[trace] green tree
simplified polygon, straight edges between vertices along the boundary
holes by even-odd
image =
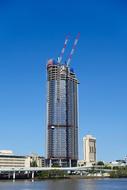
[[[32,162],[31,160],[30,167],[38,167],[37,163],[34,159]]]
[[[50,178],[63,178],[67,176],[67,173],[63,171],[54,169],[55,170],[45,171],[40,172],[37,174],[37,178],[41,179]]]
[[[127,168],[125,167],[120,167],[122,168],[117,168],[117,170],[112,171],[110,175],[111,178],[125,178],[126,177],[127,179]]]
[[[103,161],[99,161],[98,160],[97,165],[102,166],[104,166],[104,162]]]

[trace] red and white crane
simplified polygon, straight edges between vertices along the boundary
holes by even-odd
[[[69,67],[71,60],[75,50],[77,44],[80,36],[80,33],[78,33],[75,39],[74,43],[72,47],[72,49],[70,53],[66,62],[67,66]]]
[[[65,39],[64,45],[62,49],[59,57],[58,58],[58,64],[60,64],[62,60],[63,56],[64,53],[69,39],[69,34]]]

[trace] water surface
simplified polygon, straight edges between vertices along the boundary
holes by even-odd
[[[15,182],[9,181],[0,181],[0,190],[127,190],[127,179],[66,179],[64,180],[50,180],[34,181],[34,182],[26,180],[22,181],[23,180],[19,181],[17,179]]]

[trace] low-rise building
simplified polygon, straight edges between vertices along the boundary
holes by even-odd
[[[80,167],[87,165],[86,164],[85,160],[78,160],[77,165]]]
[[[44,167],[45,165],[45,158],[34,153],[35,154],[30,154],[32,155],[28,156],[30,159],[30,166],[32,167],[36,167],[34,166],[39,167]]]
[[[12,151],[8,150],[4,150],[0,151],[0,167],[44,167],[45,165],[45,158],[34,154],[33,156],[33,154],[29,156],[26,156],[14,155]]]
[[[116,160],[109,163],[111,164],[109,165],[114,166],[126,166],[126,164],[125,160]]]

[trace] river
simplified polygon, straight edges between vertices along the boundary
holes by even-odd
[[[0,181],[0,190],[127,190],[127,179],[68,179],[64,180],[50,180],[34,181],[34,182],[27,180],[22,180],[20,181],[16,180],[15,182],[9,181]]]

